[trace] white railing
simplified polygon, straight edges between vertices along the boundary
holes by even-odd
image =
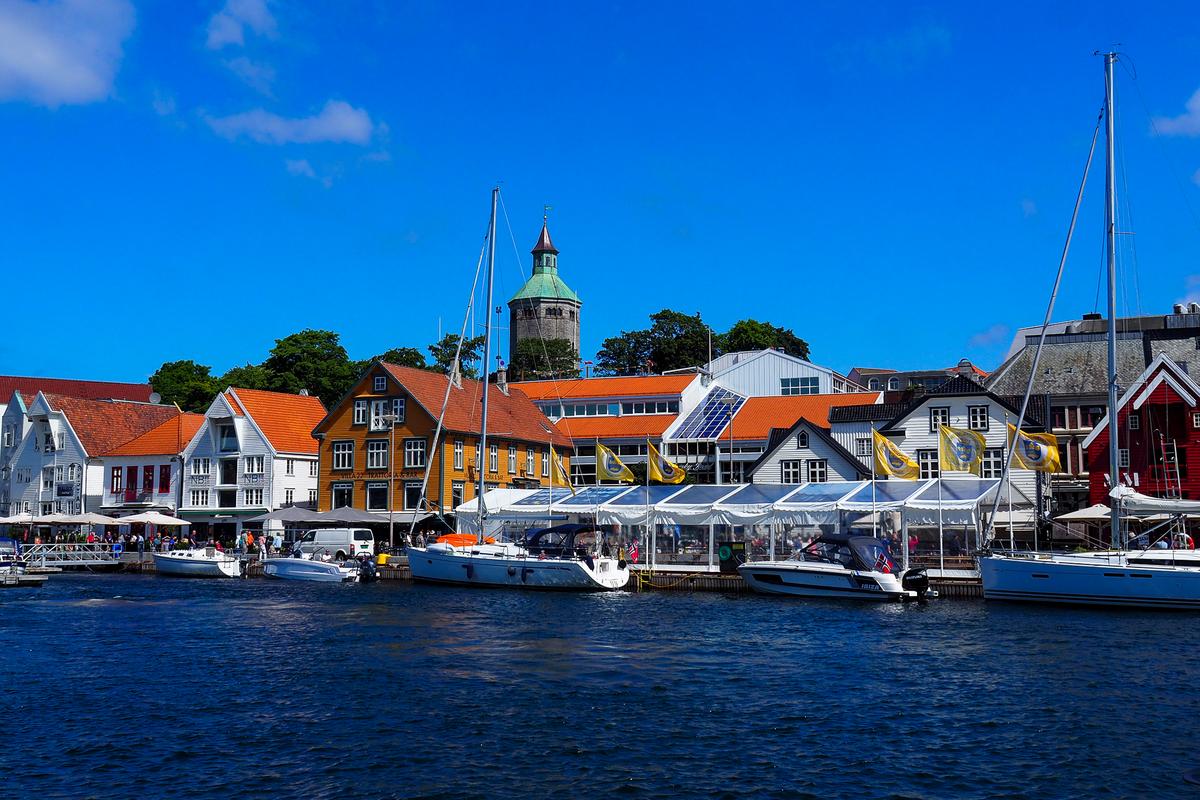
[[[45,567],[64,566],[113,565],[119,562],[120,550],[114,552],[114,545],[107,543],[59,543],[47,544],[22,545],[20,559],[27,566]]]

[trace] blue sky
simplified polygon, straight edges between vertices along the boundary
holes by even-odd
[[[276,338],[309,326],[337,330],[356,359],[404,344],[422,347],[460,324],[487,216],[489,188],[500,182],[519,256],[501,219],[496,302],[501,305],[522,283],[546,203],[564,279],[584,298],[582,355],[591,358],[605,336],[646,325],[648,314],[664,307],[701,314],[719,330],[747,316],[790,327],[810,342],[814,360],[832,367],[927,368],[969,357],[988,369],[998,364],[1017,326],[1040,323],[1102,92],[1101,62],[1091,52],[1117,44],[1129,55],[1118,79],[1118,119],[1128,186],[1122,312],[1157,313],[1200,291],[1200,95],[1200,17],[1188,3],[1087,4],[713,3],[362,3],[312,4],[250,0],[185,3],[78,0],[41,4],[0,0],[0,225],[9,335],[0,339],[0,373],[141,380],[165,360],[193,357],[217,371],[263,359]],[[1100,262],[1102,161],[1094,171],[1056,318],[1094,310]]]

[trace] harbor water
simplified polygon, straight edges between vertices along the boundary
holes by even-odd
[[[56,574],[43,589],[0,594],[0,663],[9,686],[0,694],[0,770],[8,797],[185,798],[484,797],[878,797],[882,798],[1198,796],[1185,776],[1200,766],[1197,742],[1200,626],[1194,616],[944,601],[921,605],[861,605],[705,594],[544,594],[387,584],[361,586]]]

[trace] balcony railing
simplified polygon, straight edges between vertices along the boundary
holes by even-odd
[[[126,489],[120,494],[125,504],[147,504],[152,502],[153,498],[153,492],[145,490],[130,489]]]

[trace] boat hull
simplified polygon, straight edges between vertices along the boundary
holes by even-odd
[[[175,551],[164,553],[153,553],[156,572],[162,575],[184,577],[207,577],[216,578],[241,576],[241,562],[236,558],[210,548],[200,548],[195,550]]]
[[[739,566],[738,571],[751,589],[761,593],[813,598],[844,599],[867,601],[896,601],[916,598],[915,592],[905,590],[894,574],[852,570],[824,563],[785,561],[748,562]]]
[[[350,570],[335,563],[293,558],[276,558],[264,560],[264,575],[271,578],[302,581],[339,583],[356,580],[358,576],[357,572]]]
[[[986,556],[979,560],[984,599],[1064,604],[1200,610],[1200,569],[1189,567],[1173,567],[1129,562],[1124,556],[1116,556],[1109,559],[1071,557],[1041,557]]]
[[[581,560],[549,558],[543,559],[484,545],[482,549],[470,548],[407,548],[409,566],[414,580],[433,583],[526,589],[577,591],[609,591],[624,588],[629,578],[628,567],[621,568],[617,560],[605,557],[593,559],[593,568]]]

